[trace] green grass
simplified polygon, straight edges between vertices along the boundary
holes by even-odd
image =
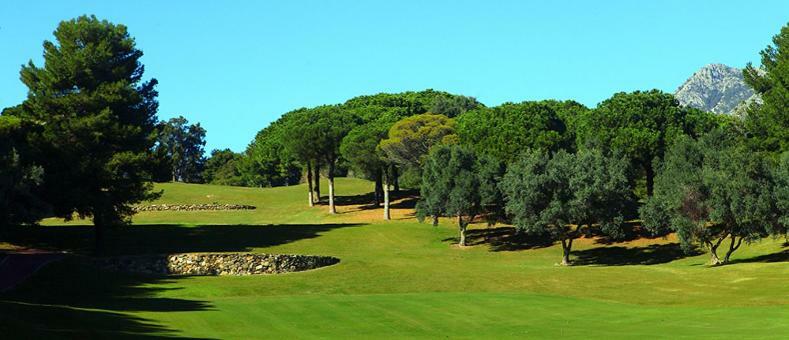
[[[767,240],[741,248],[734,256],[735,264],[721,267],[707,267],[707,255],[685,256],[671,239],[642,239],[605,246],[590,239],[580,240],[573,254],[580,265],[568,268],[555,265],[560,259],[560,247],[503,242],[499,237],[485,243],[485,226],[477,226],[470,240],[478,244],[463,250],[454,246],[456,229],[448,220],[435,228],[406,217],[407,210],[395,211],[400,220],[382,222],[379,210],[350,205],[341,206],[337,216],[328,215],[326,206],[307,208],[304,186],[265,189],[179,184],[158,185],[164,192],[161,203],[240,203],[258,206],[254,211],[210,212],[148,212],[135,216],[135,226],[109,233],[110,253],[129,254],[201,251],[244,251],[332,255],[342,259],[338,265],[305,272],[268,276],[226,277],[151,277],[97,272],[73,259],[54,264],[14,291],[0,296],[0,332],[18,337],[92,337],[299,338],[518,338],[527,337],[612,338],[655,337],[678,338],[783,338],[789,337],[789,253],[781,240]],[[8,235],[12,243],[87,252],[91,244],[91,230],[83,220],[66,224],[48,220],[39,230],[18,230]],[[338,195],[359,197],[372,189],[370,182],[338,178]],[[493,229],[488,235],[506,233],[508,229]]]

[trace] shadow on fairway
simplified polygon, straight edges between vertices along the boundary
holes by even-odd
[[[382,202],[378,207],[374,203],[375,199],[374,192],[364,194],[345,196],[335,196],[335,205],[340,206],[360,206],[359,210],[382,209]],[[393,203],[390,204],[390,208],[395,209],[410,209],[414,208],[418,199],[419,190],[401,190],[397,193],[390,191],[390,199]],[[322,205],[328,206],[328,196],[322,196],[319,204]]]
[[[173,312],[212,311],[213,307],[208,302],[183,299],[161,298],[157,294],[173,288],[160,288],[152,285],[178,282],[171,279],[128,275],[98,271],[73,257],[50,265],[31,279],[10,292],[0,295],[0,330],[4,336],[15,339],[30,338],[52,339],[57,338],[162,338],[178,338],[178,332],[149,320],[129,315],[124,312]]]
[[[789,262],[789,249],[785,249],[781,251],[776,253],[762,255],[754,257],[742,259],[733,259],[729,262],[730,264],[743,263],[764,263],[785,262]]]
[[[576,257],[573,261],[573,265],[594,265],[611,266],[634,265],[651,265],[671,262],[682,258],[699,255],[701,253],[694,251],[689,254],[684,252],[679,244],[675,243],[667,244],[654,244],[642,247],[624,247],[618,246],[600,247],[573,251],[572,254]]]
[[[192,227],[176,225],[136,225],[109,230],[106,235],[104,255],[127,255],[193,252],[239,252],[250,251],[254,248],[266,247],[284,244],[300,240],[316,238],[326,232],[336,229],[361,226],[363,224],[294,224],[292,225],[209,225]],[[18,227],[10,228],[4,232],[1,239],[16,245],[33,248],[68,251],[87,254],[93,252],[93,229],[89,226],[42,226],[38,227]]]
[[[491,251],[514,251],[549,247],[554,244],[550,239],[520,232],[514,227],[493,227],[482,229],[471,229],[466,232],[466,243],[470,246],[483,245],[488,244]],[[451,237],[441,241],[457,243],[459,241],[457,237]]]

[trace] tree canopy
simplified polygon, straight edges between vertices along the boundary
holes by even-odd
[[[579,146],[605,147],[619,151],[631,160],[634,168],[642,169],[646,180],[647,195],[652,195],[655,171],[653,162],[660,162],[666,149],[677,136],[684,135],[697,136],[716,127],[719,120],[712,114],[689,108],[680,107],[674,96],[657,90],[645,91],[637,91],[629,93],[620,92],[600,103],[596,109],[588,111],[577,123],[578,142]]]
[[[528,149],[538,149],[554,151],[572,146],[574,142],[572,133],[568,133],[567,127],[555,110],[557,103],[537,102],[523,102],[521,103],[505,103],[499,106],[490,108],[481,108],[467,112],[458,118],[458,134],[461,142],[482,154],[488,154],[508,163],[514,161],[521,152]]]
[[[583,150],[575,155],[561,150],[552,155],[545,151],[532,150],[525,153],[509,167],[500,185],[506,201],[506,210],[512,217],[512,221],[517,227],[534,234],[544,235],[561,242],[563,251],[562,264],[569,265],[573,240],[581,236],[584,227],[589,228],[597,225],[602,232],[616,237],[620,235],[624,208],[630,192],[626,175],[627,163],[620,158],[609,158],[604,156],[602,152],[595,150]]]
[[[670,230],[676,232],[684,248],[690,251],[695,244],[702,244],[710,250],[712,265],[728,263],[732,253],[737,250],[742,242],[751,242],[768,235],[783,233],[777,219],[780,214],[772,191],[775,186],[770,164],[765,156],[751,151],[726,132],[715,131],[698,142],[683,136],[670,148],[657,178],[655,194],[641,210],[645,225],[655,231]],[[722,260],[718,254],[718,248],[727,237],[731,243]]]

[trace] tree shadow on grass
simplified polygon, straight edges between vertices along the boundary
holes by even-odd
[[[155,338],[160,339],[181,338],[178,331],[149,320],[128,314],[128,312],[177,312],[210,311],[215,309],[208,303],[204,301],[158,297],[160,293],[178,288],[163,288],[155,285],[176,283],[177,279],[143,276],[100,271],[74,256],[47,266],[32,278],[12,291],[0,294],[0,330],[4,337],[15,338],[91,338]]]
[[[163,254],[189,252],[243,252],[258,248],[274,246],[302,240],[315,238],[331,230],[342,228],[357,227],[364,224],[285,224],[281,225],[207,225],[190,227],[177,225],[135,225],[109,230],[106,235],[104,255],[124,255]],[[7,228],[0,239],[19,246],[51,250],[64,250],[75,253],[91,254],[94,245],[93,226],[48,226],[28,227],[27,226]]]
[[[513,227],[492,227],[481,229],[471,229],[466,232],[466,242],[468,246],[488,245],[492,251],[514,251],[550,247],[554,242],[547,238],[536,235],[532,235],[519,231]],[[454,237],[441,240],[445,242],[458,242],[458,237]]]
[[[671,262],[682,258],[700,255],[701,253],[695,250],[690,253],[684,252],[680,245],[676,243],[670,243],[666,244],[654,244],[642,247],[627,247],[617,246],[599,247],[573,251],[572,254],[576,257],[572,264],[577,265],[593,265],[612,266],[635,265],[651,265]]]
[[[373,192],[365,193],[366,194],[343,196],[335,196],[335,205],[340,206],[359,206],[360,210],[380,209],[383,207],[383,203],[375,206],[375,196]],[[390,191],[390,199],[392,202],[389,208],[396,209],[414,208],[418,199],[418,190],[401,190],[398,192]],[[322,196],[321,199],[320,205],[328,205],[328,196]]]
[[[596,233],[593,233],[587,236],[592,236],[596,238],[595,243],[600,244],[611,245],[615,243],[632,241],[640,239],[651,239],[664,238],[669,234],[669,230],[661,234],[654,234],[641,225],[641,224],[634,221],[628,221],[630,222],[625,222],[622,230],[624,234],[622,237],[616,238],[612,238],[608,235],[604,234],[595,228]]]
[[[126,314],[130,312],[179,312],[212,311],[213,307],[204,301],[160,297],[166,291],[182,288],[172,286],[183,279],[100,271],[76,255],[47,266],[30,279],[11,291],[0,295],[0,333],[15,338],[177,338],[178,332],[148,320]],[[360,226],[361,224],[311,224],[305,225],[216,225],[191,227],[175,225],[135,225],[107,231],[104,255],[130,255],[193,252],[242,252],[317,237],[334,229]],[[43,226],[39,227],[13,227],[4,229],[2,239],[18,246],[54,250],[65,250],[78,254],[90,254],[93,250],[93,228],[89,226]]]
[[[749,258],[741,259],[734,259],[730,260],[729,264],[744,263],[768,263],[785,262],[789,262],[789,243],[784,243],[782,246],[787,249],[774,253],[770,254],[766,254]]]

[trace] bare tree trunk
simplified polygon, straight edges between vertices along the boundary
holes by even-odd
[[[334,185],[334,166],[333,162],[329,164],[327,178],[328,176],[329,184],[329,212],[332,214],[336,214],[335,200]]]
[[[315,163],[314,172],[314,183],[313,188],[315,192],[315,200],[316,204],[321,202],[320,181],[320,163],[316,161]]]
[[[393,175],[393,179],[394,191],[397,195],[398,194],[400,193],[399,178],[399,172],[397,168],[398,167],[393,167],[392,169]]]
[[[384,171],[383,178],[383,182],[384,210],[384,217],[383,215],[384,220],[389,220],[391,219],[390,212],[390,208],[389,185],[389,177]]]
[[[723,258],[722,264],[724,264],[729,263],[730,257],[734,251],[736,251],[740,246],[742,242],[743,238],[744,237],[740,237],[738,240],[737,237],[733,235],[731,235],[731,240],[729,249],[725,255],[724,260]],[[737,240],[736,245],[735,244],[735,240]]]
[[[309,206],[312,207],[314,206],[313,188],[312,181],[312,170],[310,162],[307,162],[307,167],[306,174],[307,178],[306,181],[308,185],[308,189],[309,193],[308,197],[309,199]]]
[[[459,246],[464,247],[466,246],[466,232],[467,224],[463,222],[462,215],[459,214],[457,217],[457,220],[459,228],[460,238],[459,242]]]
[[[568,239],[561,239],[563,254],[561,265],[565,266],[569,266],[571,264],[570,257],[573,239]]]
[[[651,197],[653,196],[654,188],[654,179],[655,175],[653,167],[651,162],[644,164],[646,183],[647,196]]]
[[[375,199],[374,204],[375,207],[379,207],[383,198],[384,193],[383,192],[383,175],[384,177],[383,171],[379,170],[376,173],[375,177],[374,198]]]
[[[711,260],[710,259],[710,264],[714,266],[719,265],[723,263],[720,259],[717,253],[717,250],[720,245],[724,239],[728,236],[728,234],[718,239],[718,241],[714,243],[710,241],[707,241],[707,244],[710,250]]]

